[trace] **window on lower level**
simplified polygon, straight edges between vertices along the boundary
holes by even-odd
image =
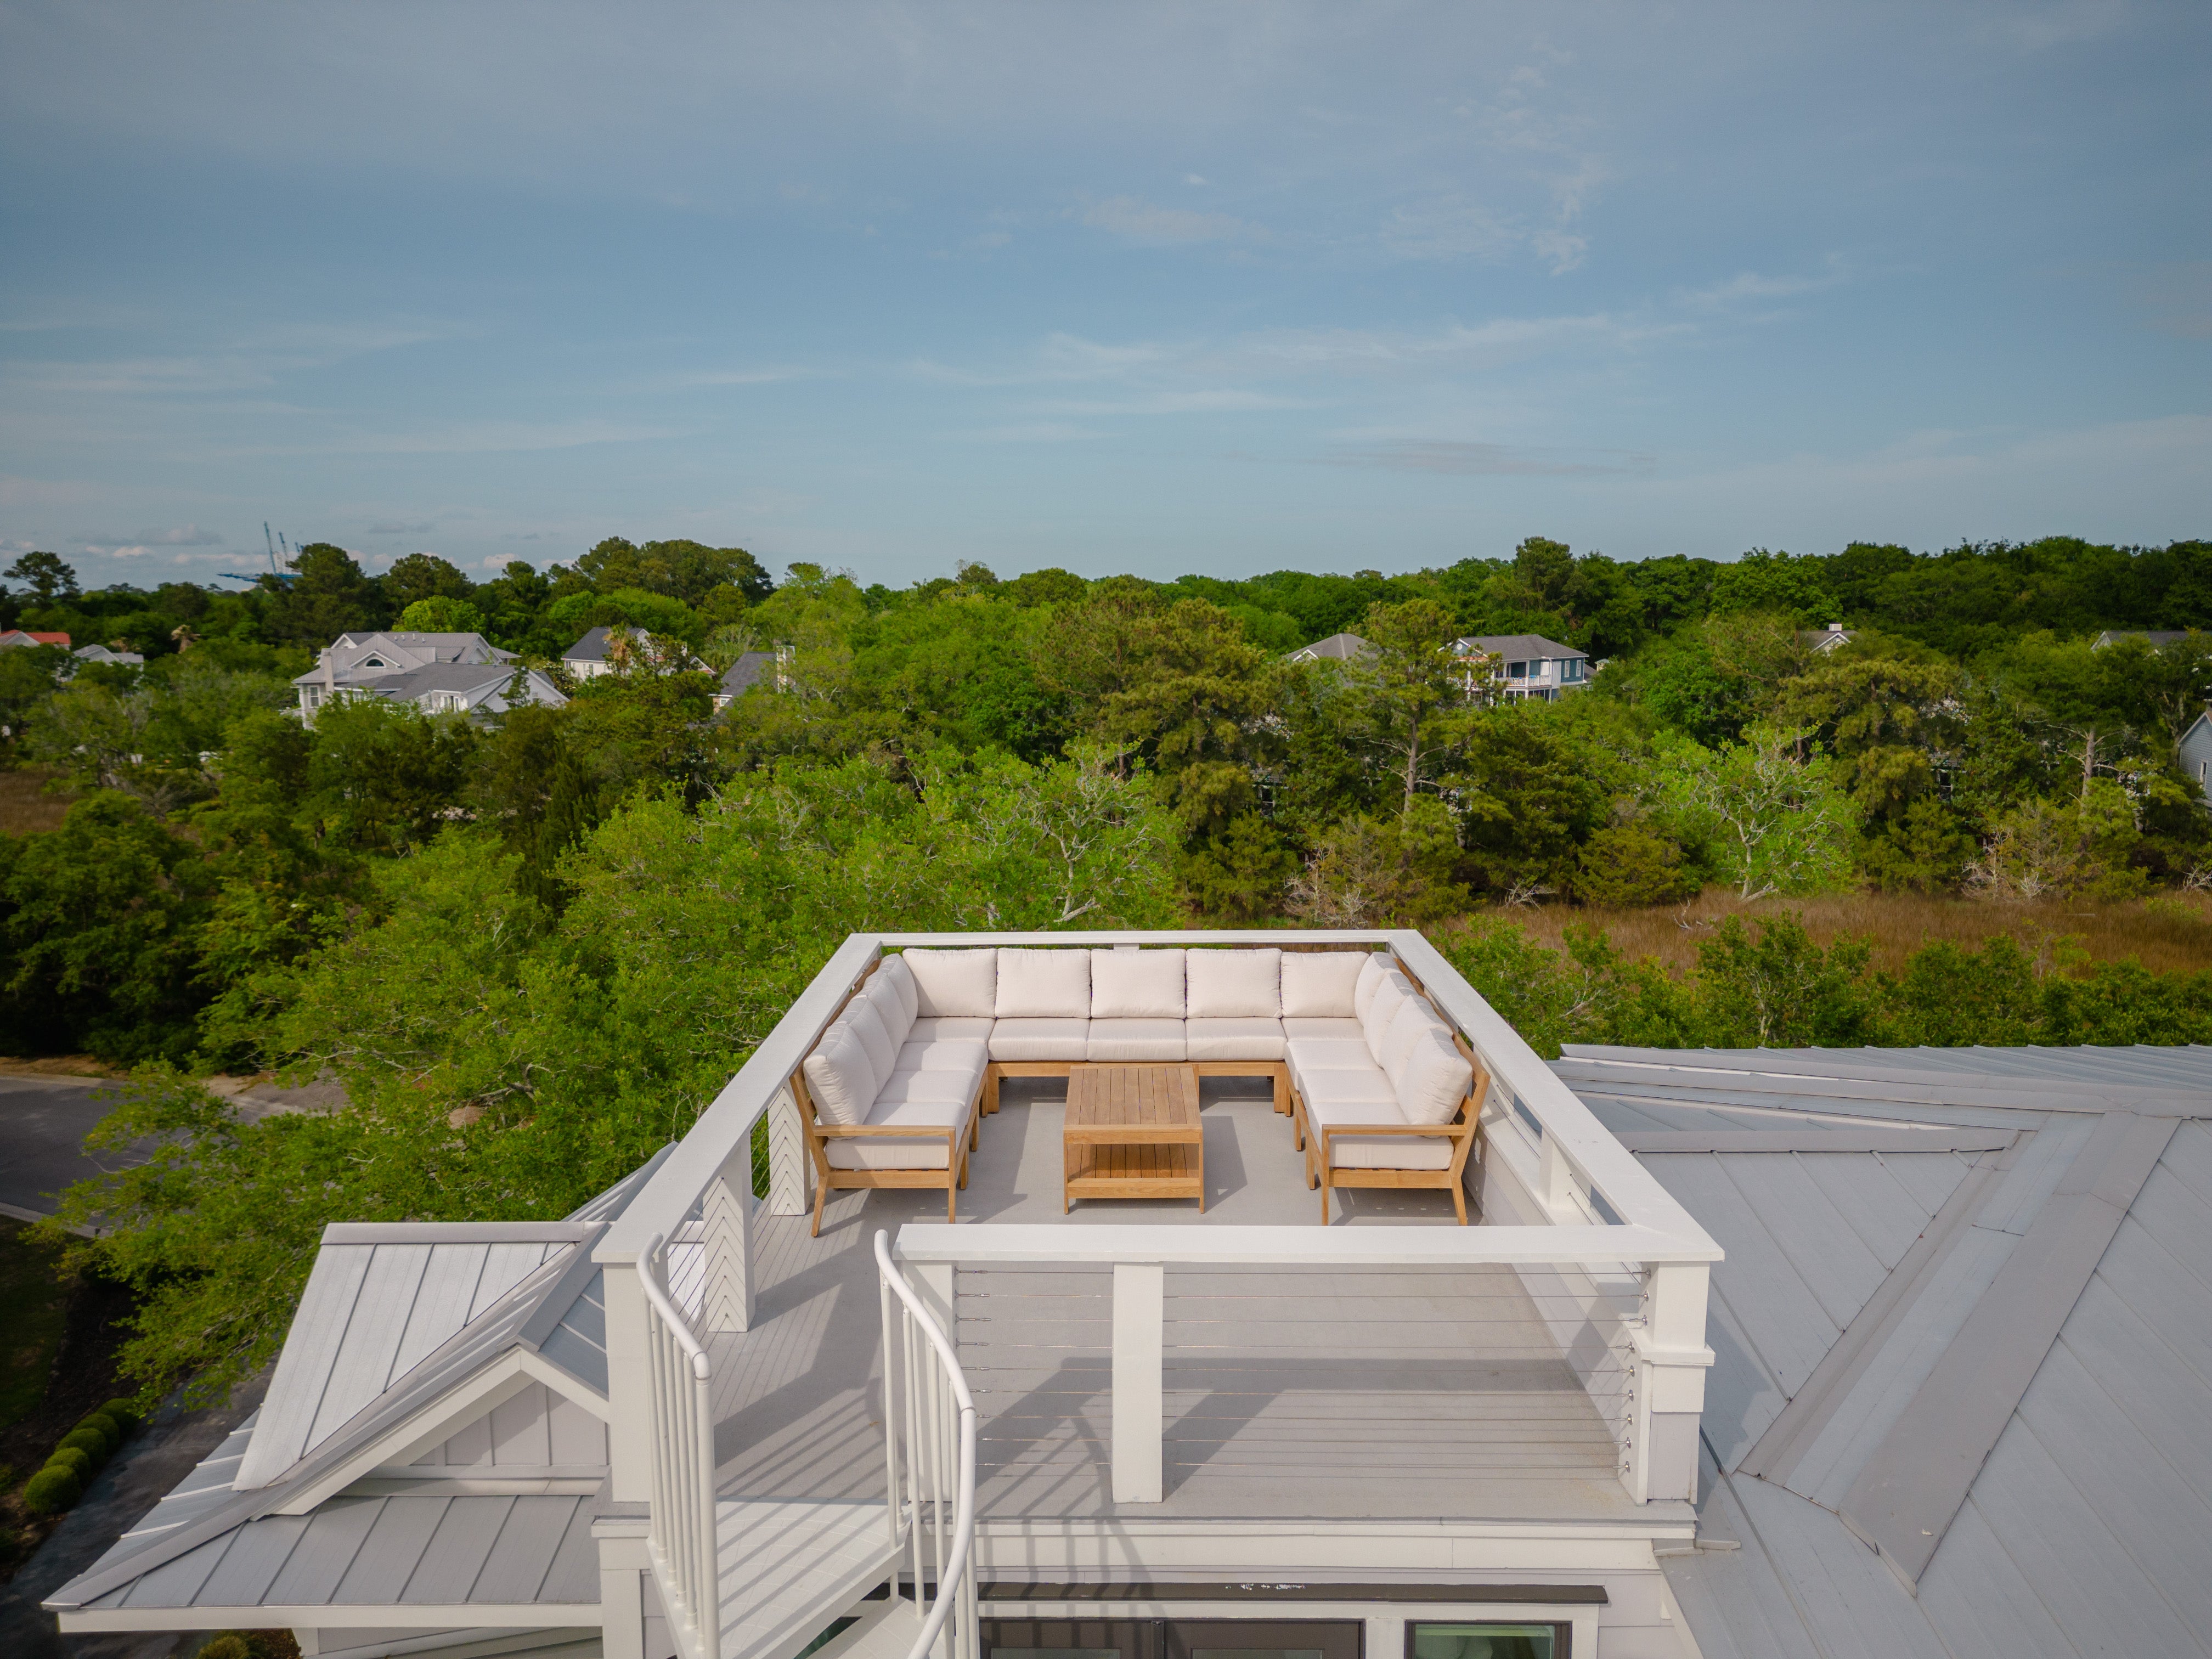
[[[1407,1659],[1568,1659],[1570,1626],[1559,1624],[1504,1622],[1438,1623],[1409,1621],[1407,1627]]]

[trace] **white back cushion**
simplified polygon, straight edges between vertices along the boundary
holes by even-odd
[[[893,1037],[872,1000],[865,996],[854,996],[842,1012],[836,1024],[849,1027],[860,1041],[869,1057],[872,1070],[879,1084],[896,1069],[899,1040]]]
[[[1375,1057],[1395,1090],[1400,1084],[1407,1059],[1418,1042],[1432,1036],[1449,1041],[1448,1029],[1419,997],[1407,997],[1399,1005]]]
[[[1384,1036],[1401,1006],[1412,996],[1411,987],[1401,977],[1394,974],[1384,975],[1378,982],[1361,1018],[1368,1045],[1377,1063],[1381,1063]]]
[[[864,1000],[872,1006],[894,1048],[903,1043],[910,1034],[913,1020],[896,987],[879,971],[870,978],[854,1000]]]
[[[861,1040],[848,1023],[841,1020],[831,1026],[803,1065],[806,1086],[821,1118],[833,1124],[856,1125],[864,1122],[883,1080],[874,1074],[872,1062]]]
[[[1472,1085],[1473,1066],[1443,1033],[1425,1033],[1406,1055],[1395,1091],[1401,1110],[1410,1123],[1435,1125],[1449,1122]]]
[[[871,987],[884,987],[895,994],[902,1007],[904,1024],[910,1030],[913,1021],[919,1017],[919,996],[917,985],[908,964],[903,956],[894,954],[884,957],[870,981]],[[886,1024],[890,1022],[886,1010]]]
[[[1188,987],[1188,1017],[1194,1018],[1279,1018],[1281,1013],[1281,979],[1285,953],[1273,947],[1254,949],[1196,949],[1188,952],[1186,972]]]
[[[1376,957],[1376,952],[1340,951],[1294,951],[1283,952],[1281,965],[1281,1012],[1284,1018],[1356,1018],[1355,989],[1364,963]]]
[[[991,1018],[994,1016],[998,952],[991,948],[907,950],[902,955],[916,984],[917,1017],[952,1017]]]
[[[1376,989],[1390,969],[1390,958],[1383,952],[1368,952],[1362,958],[1353,993],[1353,1017],[1364,1020],[1366,1017]]]
[[[1091,1012],[1090,951],[1079,949],[1057,950],[1002,948],[998,951],[996,1000],[994,1012],[997,1018],[1088,1018]]]
[[[1091,1018],[1097,1019],[1185,1018],[1186,951],[1181,948],[1126,950],[1097,949],[1091,951]]]

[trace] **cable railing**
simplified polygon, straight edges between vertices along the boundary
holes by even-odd
[[[647,1241],[640,1257],[638,1278],[646,1297],[653,1434],[648,1554],[670,1623],[685,1659],[720,1659],[720,1610],[711,1369],[708,1356],[668,1290],[665,1238],[657,1233]]]
[[[890,1258],[889,1233],[878,1230],[874,1239],[884,1340],[886,1480],[890,1538],[896,1543],[905,1527],[915,1608],[921,1613],[930,1582],[937,1587],[908,1659],[978,1659],[979,1623],[972,1560],[975,1517],[976,1409],[952,1343]]]

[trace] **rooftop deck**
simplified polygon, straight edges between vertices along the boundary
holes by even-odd
[[[957,1292],[957,1346],[981,1416],[978,1498],[985,1522],[1109,1517],[1626,1520],[1638,1512],[1619,1480],[1620,1444],[1605,1413],[1620,1402],[1595,1396],[1565,1358],[1522,1273],[1504,1265],[1454,1268],[1169,1267],[1166,1276],[1164,1493],[1161,1504],[1115,1504],[1109,1482],[1110,1267],[963,1267]],[[752,1330],[712,1338],[720,1490],[745,1498],[879,1498],[884,1483],[879,1313],[871,1242],[876,1231],[944,1218],[939,1194],[882,1191],[836,1194],[817,1240],[805,1218],[755,1215],[757,1316]],[[1318,1225],[1321,1195],[1309,1190],[1290,1121],[1238,1080],[1208,1080],[1202,1095],[1208,1203],[1091,1200],[1069,1220],[1190,1226]],[[1060,1222],[1061,1084],[1006,1084],[1001,1112],[986,1120],[960,1218],[967,1224]],[[1335,1194],[1338,1225],[1455,1226],[1449,1198],[1440,1192],[1364,1190]]]

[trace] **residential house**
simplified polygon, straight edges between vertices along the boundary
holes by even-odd
[[[1799,630],[1796,636],[1799,644],[1810,649],[1817,654],[1827,654],[1849,644],[1857,636],[1857,630],[1848,630],[1842,622],[1832,622],[1821,629]]]
[[[1323,661],[1352,661],[1372,653],[1373,647],[1360,636],[1346,632],[1341,632],[1301,647],[1289,654],[1289,660],[1295,662]]]
[[[1589,655],[1573,647],[1533,635],[1493,636],[1469,636],[1455,641],[1449,649],[1464,664],[1469,692],[1486,684],[1491,693],[1509,698],[1555,701],[1565,693],[1584,688],[1592,673]]]
[[[562,664],[574,678],[584,679],[614,672],[624,665],[649,661],[657,671],[696,670],[705,666],[690,651],[677,644],[673,648],[650,647],[646,630],[617,627],[593,627],[562,653]]]
[[[497,713],[509,706],[508,686],[514,682],[515,654],[490,645],[480,634],[382,631],[343,635],[319,653],[317,666],[293,680],[303,718],[311,724],[319,708],[344,696],[376,696],[436,711],[456,709]],[[523,675],[521,701],[557,707],[567,700],[546,674],[532,669]]]
[[[2092,641],[2092,649],[2101,649],[2129,641],[2140,641],[2156,650],[2185,640],[2202,630],[2191,629],[2104,630]]]
[[[1954,1659],[1960,1654],[2206,1654],[2212,1630],[2212,1057],[2202,1049],[1570,1050],[1547,1065],[1418,933],[1262,931],[849,937],[683,1138],[563,1220],[330,1226],[260,1411],[92,1566],[47,1599],[66,1634],[291,1626],[307,1653],[356,1658],[799,1659]]]
[[[2206,805],[2212,805],[2212,713],[2201,713],[2183,734],[2177,745],[2178,758],[2183,770],[2196,783]]]
[[[0,648],[56,645],[64,647],[70,647],[71,635],[65,632],[33,632],[16,629],[0,630]]]
[[[71,654],[76,660],[90,663],[121,665],[143,665],[145,660],[142,653],[97,644],[76,648]]]
[[[756,685],[765,683],[779,690],[782,682],[784,653],[755,651],[744,653],[720,678],[712,700],[717,711],[726,709],[735,699]]]

